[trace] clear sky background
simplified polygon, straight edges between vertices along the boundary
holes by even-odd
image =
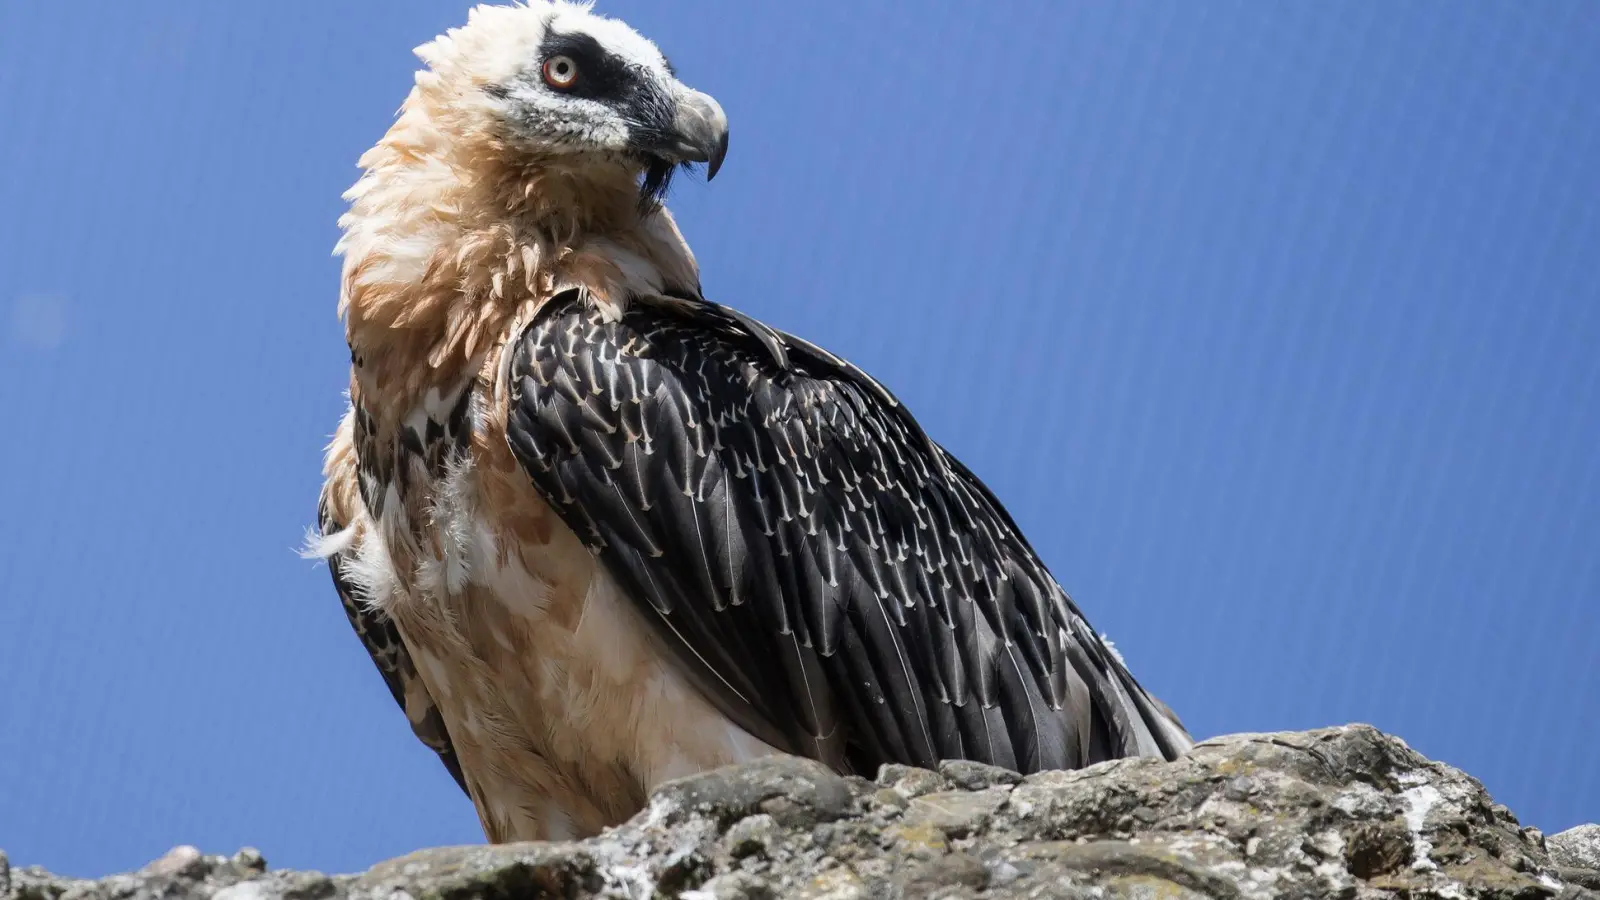
[[[720,98],[732,121],[732,152],[718,181],[680,180],[671,203],[700,259],[709,296],[828,346],[881,378],[997,492],[1096,627],[1112,635],[1139,677],[1203,735],[1369,721],[1478,777],[1525,821],[1552,832],[1600,815],[1600,165],[1600,6],[1593,2],[1340,4],[1316,2],[758,3],[615,0],[603,6],[659,42],[687,82]],[[255,844],[273,865],[350,871],[424,845],[482,840],[471,806],[408,728],[345,622],[325,569],[294,554],[316,506],[321,450],[341,411],[348,359],[336,317],[335,222],[358,155],[386,129],[417,65],[409,49],[465,18],[465,5],[439,0],[117,3],[0,2],[0,843],[14,861],[86,876],[133,868],[185,841],[217,853]]]

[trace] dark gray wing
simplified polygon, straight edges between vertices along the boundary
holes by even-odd
[[[974,475],[925,436],[913,418],[876,382],[835,356],[725,308],[699,301],[635,305],[619,322],[606,323],[572,293],[556,297],[516,340],[510,365],[509,442],[539,491],[638,601],[714,701],[746,729],[785,748],[869,774],[884,761],[927,766],[951,757],[979,760],[1023,771],[1072,767],[1130,754],[1176,756],[1190,741],[1101,641],[1029,547],[1004,509]]]
[[[327,559],[335,587],[349,621],[408,720],[416,737],[435,752],[462,790],[467,791],[462,772],[440,712],[418,676],[413,662],[392,620],[360,603],[346,573],[347,560],[344,553],[334,553]],[[319,528],[324,536],[341,531],[346,523],[336,522],[325,500],[319,506]]]

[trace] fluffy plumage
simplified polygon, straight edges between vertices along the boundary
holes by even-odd
[[[1132,754],[1176,755],[1190,739],[1099,639],[983,484],[927,436],[885,388],[832,354],[701,298],[696,263],[660,199],[666,172],[699,161],[714,172],[727,148],[727,122],[714,100],[679,83],[657,48],[625,26],[567,2],[476,8],[467,23],[417,51],[426,63],[392,130],[366,155],[344,219],[341,308],[352,353],[351,407],[329,450],[316,553],[328,558],[349,619],[414,727],[471,795],[491,841],[587,835],[634,812],[660,780],[771,752],[810,754],[845,772],[964,756],[1031,771]]]

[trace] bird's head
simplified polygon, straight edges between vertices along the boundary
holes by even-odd
[[[481,149],[515,164],[554,166],[570,172],[590,170],[622,171],[639,182],[643,200],[660,198],[677,168],[704,162],[708,179],[717,173],[727,151],[728,127],[725,113],[714,99],[679,82],[668,60],[653,43],[622,22],[593,13],[587,5],[559,0],[533,0],[518,6],[480,6],[472,10],[466,24],[417,49],[429,69],[417,75],[418,90],[428,95],[437,115],[453,117],[451,133],[476,139]]]

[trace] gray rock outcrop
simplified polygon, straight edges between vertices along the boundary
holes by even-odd
[[[875,781],[839,777],[818,765],[793,759],[758,762],[669,783],[632,821],[585,842],[435,848],[387,861],[358,876],[270,870],[254,850],[223,858],[180,847],[139,872],[92,881],[65,880],[36,869],[7,870],[0,855],[0,896],[10,900],[129,900],[155,898],[230,900],[463,900],[534,897],[723,900],[894,898],[1220,898],[1409,898],[1522,900],[1600,898],[1600,829],[1589,825],[1547,840],[1490,799],[1479,782],[1365,725],[1306,732],[1231,736],[1206,741],[1180,761],[1120,760],[1083,770],[1026,776],[973,763],[947,763],[937,772],[889,765]]]
[[[1550,857],[1558,868],[1559,876],[1576,884],[1600,891],[1600,825],[1590,824],[1576,827],[1547,839]]]

